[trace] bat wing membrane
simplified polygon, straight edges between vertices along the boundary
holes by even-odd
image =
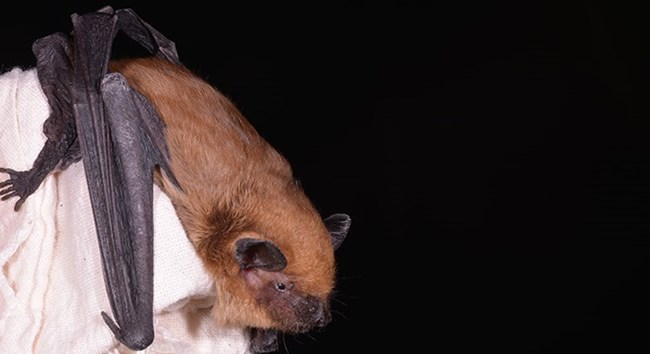
[[[36,56],[39,81],[50,106],[50,115],[43,125],[47,141],[29,171],[17,171],[7,168],[0,168],[0,172],[9,174],[10,179],[0,182],[0,200],[19,197],[14,210],[19,209],[27,197],[35,191],[48,174],[57,168],[64,169],[81,158],[84,165],[102,261],[106,289],[115,321],[102,311],[102,316],[119,341],[134,350],[143,350],[153,341],[153,173],[157,165],[165,172],[167,178],[179,188],[168,163],[169,157],[162,121],[147,99],[132,89],[120,74],[106,74],[114,38],[120,30],[155,55],[180,65],[174,43],[141,19],[130,9],[114,10],[108,6],[97,11],[72,16],[73,29],[71,38],[62,33],[57,33],[35,40],[32,50]]]
[[[168,156],[162,122],[147,100],[131,88],[120,74],[106,74],[113,40],[118,31],[125,29],[127,34],[151,50],[157,49],[156,43],[163,38],[158,32],[149,35],[151,28],[130,11],[114,12],[109,7],[93,13],[72,16],[74,40],[74,69],[72,101],[82,159],[85,169],[102,261],[106,288],[115,322],[103,311],[102,316],[119,341],[134,350],[141,350],[150,345],[154,338],[153,325],[153,172],[157,164],[174,180],[167,162]],[[177,60],[173,43],[167,40],[160,55]]]

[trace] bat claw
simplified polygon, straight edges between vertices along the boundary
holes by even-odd
[[[120,328],[117,325],[106,313],[102,311],[101,315],[107,325],[114,335],[116,339],[131,349],[137,351],[145,350],[153,341],[154,337],[153,331],[148,331],[147,329],[124,331]]]
[[[106,313],[102,311],[101,314],[102,317],[109,328],[116,336],[117,337],[121,332],[120,328],[116,325],[114,321]]]
[[[0,190],[0,195],[5,195],[7,194],[15,191],[15,189],[11,184],[11,187]],[[3,198],[4,201],[7,198]],[[5,186],[0,186],[0,187],[4,187]],[[8,196],[7,197],[8,199]]]
[[[4,201],[13,197],[19,197],[19,199],[14,206],[14,210],[18,211],[28,196],[32,194],[40,183],[34,183],[31,171],[17,171],[7,168],[0,168],[0,172],[5,173],[9,175],[10,178],[0,183],[0,200]]]
[[[8,190],[0,192],[0,195],[4,195],[0,199],[3,200],[3,201],[15,196],[16,196],[16,192],[11,190]],[[9,193],[11,194],[6,194]],[[11,192],[13,193],[10,193]]]

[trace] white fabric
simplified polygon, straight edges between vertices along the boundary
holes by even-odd
[[[13,211],[16,197],[0,203],[0,353],[132,353],[117,341],[99,314],[102,310],[112,316],[104,285],[99,251],[82,163],[76,163],[64,171],[48,176],[36,192],[29,197],[18,212]],[[249,337],[242,329],[217,328],[209,315],[214,286],[183,231],[168,197],[154,186],[154,226],[155,230],[154,285],[155,341],[144,353],[249,353]],[[29,170],[45,141],[42,126],[50,111],[34,70],[15,69],[0,75],[0,166],[20,170]],[[0,173],[0,182],[9,177]]]

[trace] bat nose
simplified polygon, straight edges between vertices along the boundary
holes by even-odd
[[[318,318],[316,322],[316,326],[319,327],[323,327],[330,323],[331,321],[331,315],[329,311],[330,310],[321,310],[321,314]]]
[[[299,323],[299,327],[297,328],[297,332],[303,332],[316,327],[323,327],[330,323],[331,319],[328,303],[318,298],[310,296],[302,299],[296,313],[296,319]]]
[[[319,327],[323,327],[330,323],[331,319],[331,315],[329,309],[322,302],[318,301],[313,301],[308,309],[315,326]]]

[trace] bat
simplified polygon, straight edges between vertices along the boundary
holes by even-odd
[[[329,303],[335,286],[336,270],[334,252],[345,239],[351,224],[350,215],[339,213],[322,218],[293,175],[289,162],[264,140],[230,100],[180,62],[174,44],[130,10],[106,7],[94,12],[72,16],[73,30],[70,35],[56,33],[37,40],[33,45],[39,79],[51,109],[43,128],[47,141],[29,171],[0,168],[10,179],[0,183],[2,201],[17,196],[16,211],[50,173],[61,170],[81,160],[85,169],[102,261],[106,290],[115,320],[102,311],[103,318],[118,340],[133,350],[143,350],[153,342],[153,256],[152,187],[154,182],[169,196],[185,231],[216,284],[216,300],[211,314],[220,325],[244,327],[251,329],[251,351],[258,353],[277,351],[278,332],[303,333],[331,322]],[[112,40],[120,30],[151,52],[152,57],[111,60]]]

